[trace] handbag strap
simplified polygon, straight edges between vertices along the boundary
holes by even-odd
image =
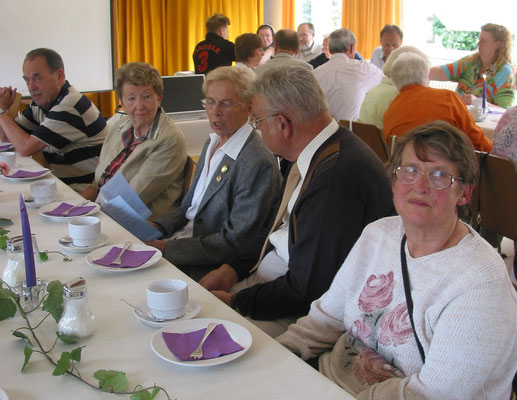
[[[403,279],[405,295],[407,304],[408,312],[415,339],[416,339],[417,346],[421,356],[423,363],[425,363],[425,354],[422,346],[417,335],[414,323],[413,316],[413,303],[411,295],[409,279],[407,267],[406,253],[405,252],[406,235],[404,235],[401,241],[401,263]]]

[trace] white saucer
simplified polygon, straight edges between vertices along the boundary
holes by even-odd
[[[201,308],[200,304],[193,300],[190,300],[186,307],[184,315],[178,318],[158,322],[150,319],[134,310],[133,309],[133,313],[135,317],[145,324],[154,327],[162,327],[169,324],[174,323],[177,321],[182,321],[191,319],[197,316],[200,312]],[[139,308],[146,313],[151,311],[145,304],[139,304],[138,307]]]
[[[36,203],[34,200],[33,196],[31,195],[24,196],[26,206],[29,208],[33,208],[38,209],[43,206],[44,206],[53,202],[61,201],[65,198],[64,197],[63,195],[58,193],[59,194],[56,194],[55,198],[49,202],[45,203]]]
[[[87,253],[105,245],[108,239],[106,234],[101,234],[98,243],[94,245],[88,246],[76,246],[72,243],[64,244],[58,241],[58,244],[64,251],[72,253]],[[65,236],[61,238],[69,238],[69,236]]]

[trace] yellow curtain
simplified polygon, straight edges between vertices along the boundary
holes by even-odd
[[[231,22],[229,29],[229,40],[234,41],[239,34],[247,32],[255,32],[263,19],[262,0],[196,0],[192,1],[176,0],[115,0],[113,8],[113,22],[115,26],[114,45],[118,53],[115,58],[115,68],[128,62],[141,61],[147,62],[155,66],[162,75],[172,75],[177,71],[194,69],[192,54],[195,44],[204,39],[206,33],[205,22],[207,18],[217,12],[223,13],[229,17]],[[113,91],[105,93],[92,93],[86,94],[97,106],[106,118],[111,117],[114,113],[117,102]]]
[[[401,14],[402,0],[342,0],[342,26],[351,30],[355,35],[357,39],[356,50],[369,60],[374,49],[380,45],[380,39],[379,35],[382,28],[387,24],[395,24],[400,26],[401,18]]]
[[[285,29],[289,28],[292,29],[296,29],[295,24],[295,14],[296,16],[295,9],[296,5],[295,4],[295,0],[282,0],[282,28]]]

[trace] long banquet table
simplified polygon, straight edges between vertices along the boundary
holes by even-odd
[[[64,262],[59,255],[51,254],[49,260],[43,263],[36,262],[37,277],[50,281],[58,279],[63,283],[80,276],[86,279],[90,307],[97,319],[97,327],[93,336],[74,345],[58,344],[52,355],[57,359],[62,351],[69,351],[80,345],[85,345],[78,367],[83,377],[95,383],[93,372],[99,369],[121,370],[126,373],[131,387],[140,384],[146,387],[156,384],[165,388],[173,399],[351,399],[354,398],[292,354],[271,338],[186,276],[163,258],[151,268],[121,273],[110,273],[91,267],[86,263],[84,254],[71,254],[73,262]],[[198,318],[216,318],[235,322],[247,328],[252,334],[253,344],[247,353],[232,362],[210,367],[195,367],[178,365],[166,362],[155,355],[150,346],[151,337],[157,328],[150,327],[137,320],[130,309],[119,299],[122,297],[133,303],[145,303],[145,290],[150,282],[166,278],[177,278],[187,280],[189,287],[189,297],[202,305]],[[0,386],[11,399],[111,399],[114,395],[96,391],[68,376],[52,377],[52,366],[39,354],[34,353],[25,372],[20,372],[24,360],[23,349],[26,342],[11,335],[11,331],[24,325],[22,318],[18,313],[15,317],[0,321]],[[7,217],[13,220],[9,235],[21,234],[18,197],[20,192],[28,195],[30,191],[29,182],[12,182],[0,177],[0,217]],[[60,250],[56,239],[67,234],[67,222],[47,219],[39,215],[38,210],[28,208],[30,222],[40,250]],[[117,244],[129,240],[139,244],[138,239],[104,214],[99,211],[103,233],[107,234],[109,244]],[[37,331],[47,349],[55,338],[56,322],[50,317]],[[64,200],[77,203],[81,198],[58,179],[58,193],[64,195]],[[18,162],[23,166],[36,166],[32,159],[19,157]],[[0,271],[7,263],[7,252],[0,250]],[[44,312],[36,311],[30,321],[39,321]],[[156,399],[166,399],[162,393]]]

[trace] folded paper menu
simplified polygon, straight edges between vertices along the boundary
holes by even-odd
[[[229,334],[223,324],[218,324],[217,326],[205,341],[202,348],[204,356],[200,359],[210,359],[237,352],[244,348],[234,341]],[[191,360],[189,356],[197,347],[201,341],[207,328],[187,333],[177,333],[163,332],[162,335],[168,348],[175,356],[184,361]]]
[[[124,252],[121,257],[121,264],[112,265],[112,263],[118,256],[122,250],[122,248],[114,246],[108,252],[104,257],[92,261],[97,264],[109,267],[122,268],[135,268],[140,266],[146,263],[156,252],[155,250],[145,250],[141,251],[129,250],[129,249]]]
[[[46,173],[47,171],[48,170],[34,171],[29,171],[21,170],[22,169],[18,170],[13,174],[6,176],[9,178],[20,178],[37,177],[42,175]]]
[[[45,215],[54,216],[65,216],[65,212],[72,209],[69,213],[66,214],[67,217],[71,217],[83,215],[93,210],[96,206],[95,205],[87,206],[89,205],[76,207],[74,205],[64,202],[57,207],[53,210],[44,212]]]

